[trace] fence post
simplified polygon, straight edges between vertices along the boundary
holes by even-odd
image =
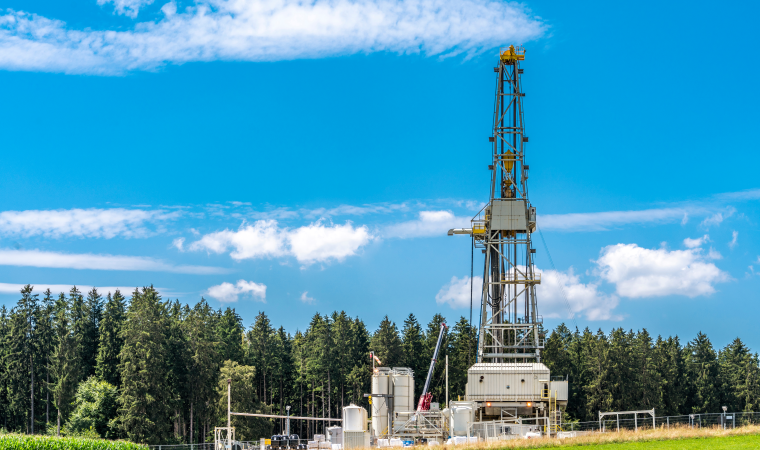
[[[635,426],[635,430],[636,432],[638,428],[637,427],[637,413],[634,413]]]
[[[667,419],[667,427],[669,430],[669,416],[665,419]]]

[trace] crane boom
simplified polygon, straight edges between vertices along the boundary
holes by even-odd
[[[444,332],[447,327],[445,323],[442,323],[434,352],[429,369],[425,384],[417,406],[417,412],[429,410],[432,394],[427,392],[428,390],[441,344],[443,338]]]

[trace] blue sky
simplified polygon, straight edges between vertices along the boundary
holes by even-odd
[[[234,305],[248,325],[260,309],[291,331],[307,326],[310,315],[344,309],[374,328],[386,313],[399,324],[411,311],[426,323],[436,311],[453,321],[469,312],[470,240],[446,235],[447,228],[464,226],[487,198],[495,63],[497,46],[518,43],[527,47],[524,76],[530,193],[556,272],[538,238],[537,266],[545,273],[538,305],[550,328],[562,321],[606,330],[619,326],[690,339],[702,329],[721,347],[738,335],[758,351],[760,343],[755,330],[760,282],[758,120],[754,21],[759,8],[750,2],[635,2],[532,2],[517,4],[482,0],[389,2],[379,0],[300,3],[289,1],[14,0],[2,2],[0,33],[0,82],[5,88],[0,123],[4,139],[0,186],[0,303],[14,305],[19,285],[124,288],[153,284],[167,297],[193,303],[203,295],[215,306]],[[482,272],[482,259],[475,253],[475,276]]]

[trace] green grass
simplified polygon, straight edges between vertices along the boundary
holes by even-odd
[[[69,437],[57,437],[37,435],[33,436],[13,434],[4,434],[0,436],[0,450],[147,450],[147,446],[132,443],[123,441],[112,441],[100,439],[92,439]]]
[[[563,447],[567,449],[588,449],[592,446],[594,450],[637,450],[641,449],[652,450],[732,450],[760,449],[760,435],[747,435],[743,436],[737,436],[715,437],[684,439],[644,441],[609,444],[597,444]]]

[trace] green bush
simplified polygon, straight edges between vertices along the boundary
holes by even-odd
[[[110,438],[119,437],[109,428],[109,422],[116,417],[117,411],[116,400],[118,396],[117,388],[107,382],[98,380],[94,377],[90,377],[78,387],[74,404],[75,408],[66,425],[65,435],[89,438]]]
[[[99,439],[91,439],[72,437],[57,437],[38,435],[31,436],[27,435],[9,434],[0,435],[0,450],[147,450],[148,446],[122,441],[111,441]]]

